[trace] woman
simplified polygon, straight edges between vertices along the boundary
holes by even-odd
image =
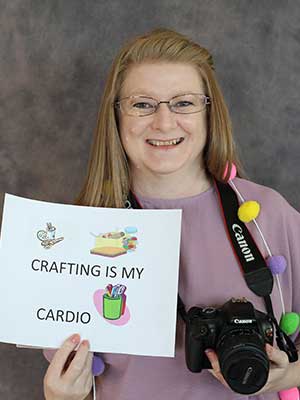
[[[258,218],[275,252],[286,257],[288,266],[281,279],[283,297],[288,310],[300,311],[300,294],[292,288],[300,285],[300,272],[295,269],[300,258],[296,243],[300,230],[300,215],[275,191],[242,178],[244,174],[235,149],[228,112],[214,73],[213,60],[208,51],[177,32],[166,29],[158,29],[128,43],[115,59],[104,90],[86,181],[76,204],[106,207],[124,207],[130,189],[144,208],[179,208],[183,210],[180,266],[179,293],[187,308],[196,305],[214,305],[219,307],[232,297],[246,297],[257,309],[265,311],[263,300],[252,292],[246,285],[226,236],[212,179],[227,182],[234,164],[238,170],[234,183],[247,199],[256,200],[261,204],[262,211]],[[221,374],[217,357],[214,351],[206,353],[214,369],[192,374],[186,367],[184,352],[184,322],[178,317],[175,358],[166,358],[108,354],[102,355],[106,365],[105,373],[97,380],[97,398],[103,400],[165,399],[169,398],[191,400],[211,398],[218,399],[240,399],[240,395],[229,389]],[[76,334],[67,340],[56,353],[46,374],[44,384],[46,400],[85,399],[91,388],[91,358],[86,340],[82,342],[73,360],[65,364],[69,356],[81,340]],[[290,364],[285,353],[271,346],[266,347],[272,367],[267,382],[255,399],[278,399],[277,391],[300,385],[300,362]],[[272,297],[275,316],[280,319],[282,313],[279,293],[273,288]],[[249,225],[249,229],[261,251],[265,253],[261,238],[254,227]],[[277,212],[272,213],[271,205]]]

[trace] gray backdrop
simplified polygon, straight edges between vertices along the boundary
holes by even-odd
[[[218,77],[232,115],[235,135],[248,176],[254,181],[272,187],[282,193],[293,206],[300,210],[299,176],[300,146],[299,136],[300,64],[300,0],[262,0],[184,0],[135,0],[63,0],[0,0],[0,60],[0,119],[1,123],[0,146],[0,211],[5,192],[41,200],[70,203],[79,191],[84,177],[101,94],[108,69],[116,53],[126,39],[156,27],[170,27],[188,35],[211,50],[215,61]],[[42,381],[47,365],[39,351],[18,349],[12,345],[0,344],[0,399],[21,399],[42,399]]]

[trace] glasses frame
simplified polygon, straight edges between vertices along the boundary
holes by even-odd
[[[201,112],[206,108],[206,106],[211,104],[211,102],[210,97],[202,93],[184,93],[179,95],[173,96],[170,100],[166,101],[159,101],[156,99],[150,96],[138,95],[133,95],[124,97],[115,101],[112,105],[116,108],[118,109],[125,114],[130,116],[145,117],[151,115],[152,115],[158,111],[159,105],[163,103],[167,104],[168,107],[171,113],[172,112],[178,114],[192,114],[196,113]],[[174,99],[178,97],[184,96],[186,95],[199,95],[203,97],[205,99],[204,108],[201,110],[193,112],[184,112],[186,113],[174,111],[172,108],[172,105],[170,105],[170,102]],[[121,107],[121,101],[130,98],[144,98],[154,100],[157,104],[153,111],[147,114],[143,115],[135,115],[126,113]]]

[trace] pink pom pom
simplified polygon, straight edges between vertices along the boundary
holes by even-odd
[[[284,256],[279,255],[277,256],[271,256],[266,259],[266,262],[268,266],[273,274],[280,274],[284,272],[287,266],[287,264],[286,260]]]
[[[280,399],[283,400],[299,400],[299,392],[298,388],[295,387],[290,389],[280,391],[279,394]]]
[[[236,176],[237,171],[236,167],[234,163],[232,163],[231,166],[231,168],[229,180],[231,180],[235,178]],[[223,179],[225,179],[228,169],[228,165],[229,165],[227,161],[225,169],[223,176]]]

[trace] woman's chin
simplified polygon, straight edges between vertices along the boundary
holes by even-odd
[[[183,167],[180,163],[180,165],[176,164],[170,164],[168,165],[148,165],[147,168],[152,174],[162,175],[166,175],[175,174],[176,172],[180,172]]]
[[[183,170],[189,170],[190,168],[187,162],[188,160],[185,158],[169,160],[146,159],[143,160],[137,160],[133,163],[131,163],[132,172],[138,174],[138,176],[142,176],[146,177],[150,175],[156,175],[160,176],[169,175],[176,175],[177,172],[180,175],[182,175]]]

